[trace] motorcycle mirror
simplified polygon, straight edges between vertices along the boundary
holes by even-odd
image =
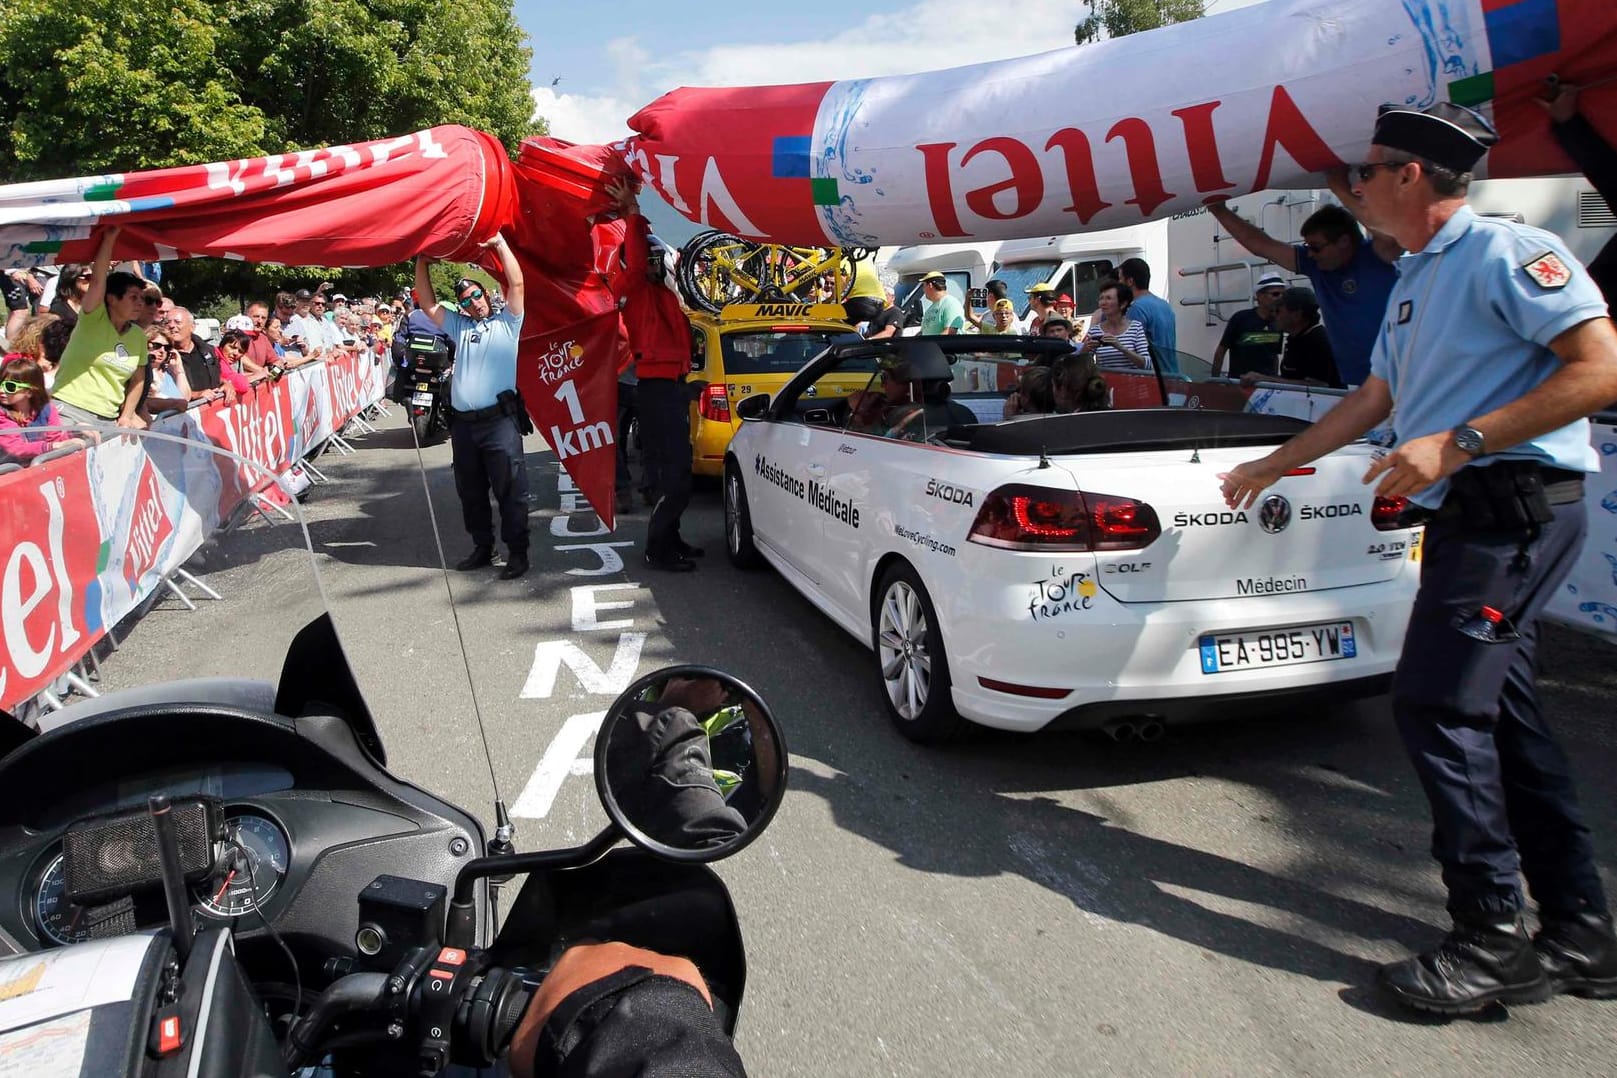
[[[708,666],[684,665],[657,670],[634,682],[610,707],[597,736],[594,763],[597,791],[610,818],[636,845],[670,859],[691,862],[716,861],[741,850],[764,830],[785,796],[789,764],[782,731],[770,708],[754,690],[733,676]]]

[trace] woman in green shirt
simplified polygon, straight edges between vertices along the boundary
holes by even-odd
[[[53,389],[58,408],[66,418],[85,423],[144,429],[151,421],[144,404],[147,340],[136,318],[145,302],[146,281],[126,271],[109,272],[112,251],[120,229],[114,225],[103,234],[92,270],[91,284],[82,301],[83,309],[59,365]]]

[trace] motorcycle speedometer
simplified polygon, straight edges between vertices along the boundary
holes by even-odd
[[[261,909],[285,879],[288,870],[290,851],[286,835],[275,822],[263,816],[240,814],[226,818],[227,846],[232,853],[225,874],[206,883],[197,893],[198,903],[203,912],[220,918],[236,918]]]
[[[56,945],[68,945],[90,939],[90,927],[87,917],[88,910],[70,899],[66,892],[66,875],[63,855],[58,852],[41,874],[35,891],[34,906],[34,921],[41,934]]]

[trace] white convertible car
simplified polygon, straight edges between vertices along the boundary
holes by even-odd
[[[904,735],[921,742],[943,741],[969,721],[1017,731],[1076,727],[1154,739],[1167,723],[1252,710],[1315,694],[1334,701],[1386,691],[1419,577],[1419,532],[1400,523],[1402,504],[1379,500],[1361,481],[1373,448],[1352,445],[1282,479],[1249,511],[1231,511],[1221,500],[1219,473],[1278,444],[1304,425],[1285,417],[1163,407],[1001,419],[1006,390],[1022,367],[1067,347],[1055,341],[969,336],[837,343],[808,364],[773,400],[760,393],[738,404],[744,423],[729,446],[724,482],[727,548],[737,566],[767,561],[829,617],[872,648],[891,717]],[[874,394],[885,378],[917,401],[901,418],[873,421],[869,397],[856,408],[823,392],[853,371],[869,372]]]

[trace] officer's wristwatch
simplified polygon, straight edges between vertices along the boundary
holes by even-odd
[[[1485,450],[1484,436],[1478,429],[1466,424],[1462,424],[1453,428],[1451,432],[1453,442],[1457,448],[1474,458],[1484,454]]]

